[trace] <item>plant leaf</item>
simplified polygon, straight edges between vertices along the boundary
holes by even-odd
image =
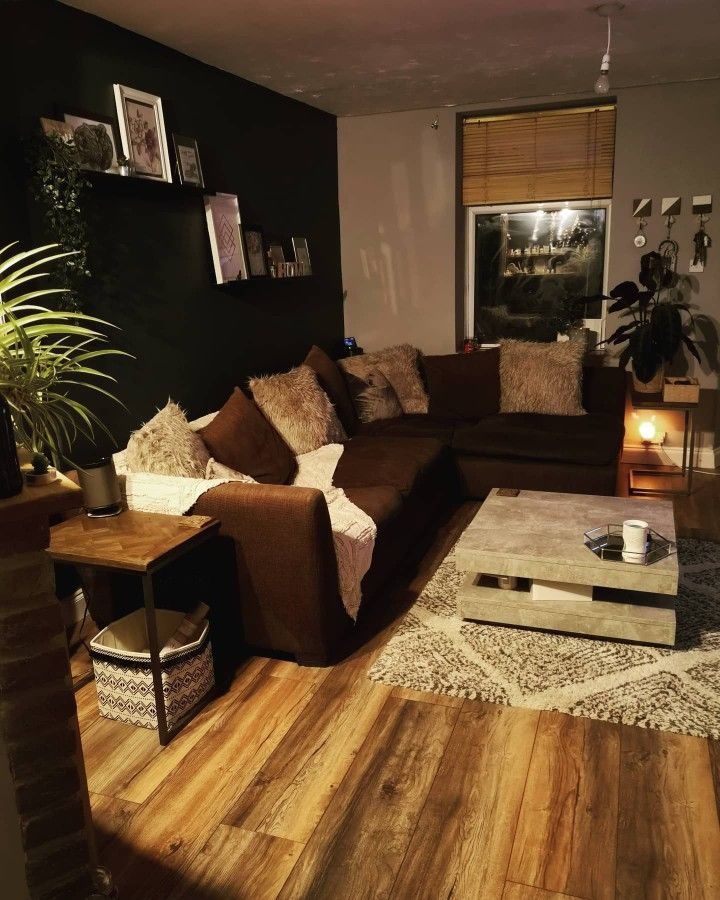
[[[615,286],[610,292],[610,297],[614,299],[616,298],[629,299],[631,304],[638,299],[639,290],[636,284],[631,281],[624,281]]]
[[[682,342],[687,348],[693,356],[697,361],[699,363],[701,363],[701,359],[696,345],[694,341],[688,336],[683,334],[681,337]]]

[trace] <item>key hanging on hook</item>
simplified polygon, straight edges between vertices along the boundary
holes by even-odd
[[[699,217],[699,228],[693,238],[694,254],[692,263],[693,267],[701,266],[704,268],[707,262],[707,249],[712,246],[712,241],[705,229],[705,224],[710,217],[700,212]]]
[[[647,223],[645,217],[640,217],[638,223],[638,230],[633,240],[634,244],[637,248],[641,248],[645,246],[648,241],[644,232]]]

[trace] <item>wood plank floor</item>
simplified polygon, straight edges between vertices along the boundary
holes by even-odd
[[[716,742],[566,716],[429,695],[370,682],[365,674],[401,617],[473,515],[477,505],[467,503],[445,524],[412,580],[392,589],[398,611],[391,623],[350,658],[329,669],[300,668],[290,662],[251,657],[240,668],[230,690],[207,707],[167,748],[159,749],[154,733],[98,718],[93,682],[78,689],[78,709],[101,860],[112,870],[123,900],[212,900],[270,898],[473,898],[480,900],[580,900],[663,898],[720,899],[720,747]],[[678,534],[720,540],[720,477],[698,474],[694,496],[675,499]]]

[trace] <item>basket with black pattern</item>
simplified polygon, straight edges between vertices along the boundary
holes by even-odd
[[[140,609],[107,626],[90,643],[100,714],[104,717],[151,729],[158,728],[156,705],[145,621],[145,611]],[[208,622],[204,619],[198,639],[178,648],[160,651],[163,696],[168,729],[172,729],[214,686],[214,669]],[[184,618],[184,613],[168,610],[156,610],[158,637],[161,648]]]

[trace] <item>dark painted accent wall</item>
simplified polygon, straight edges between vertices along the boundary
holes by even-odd
[[[41,221],[30,198],[19,146],[20,138],[38,129],[38,116],[61,118],[64,111],[79,110],[115,115],[112,86],[115,81],[162,96],[166,130],[197,137],[207,190],[237,193],[243,222],[262,226],[268,234],[308,236],[313,276],[290,280],[252,280],[224,286],[215,286],[201,193],[167,185],[106,178],[94,186],[87,205],[91,226],[91,264],[94,274],[87,311],[112,321],[123,329],[115,342],[138,358],[113,365],[128,412],[93,400],[120,443],[172,395],[193,417],[217,408],[246,376],[286,368],[301,361],[313,342],[338,353],[343,334],[337,182],[336,118],[219,70],[97,18],[51,1],[4,2],[0,8],[4,107],[0,120],[0,241],[21,240],[27,247],[42,240]]]

